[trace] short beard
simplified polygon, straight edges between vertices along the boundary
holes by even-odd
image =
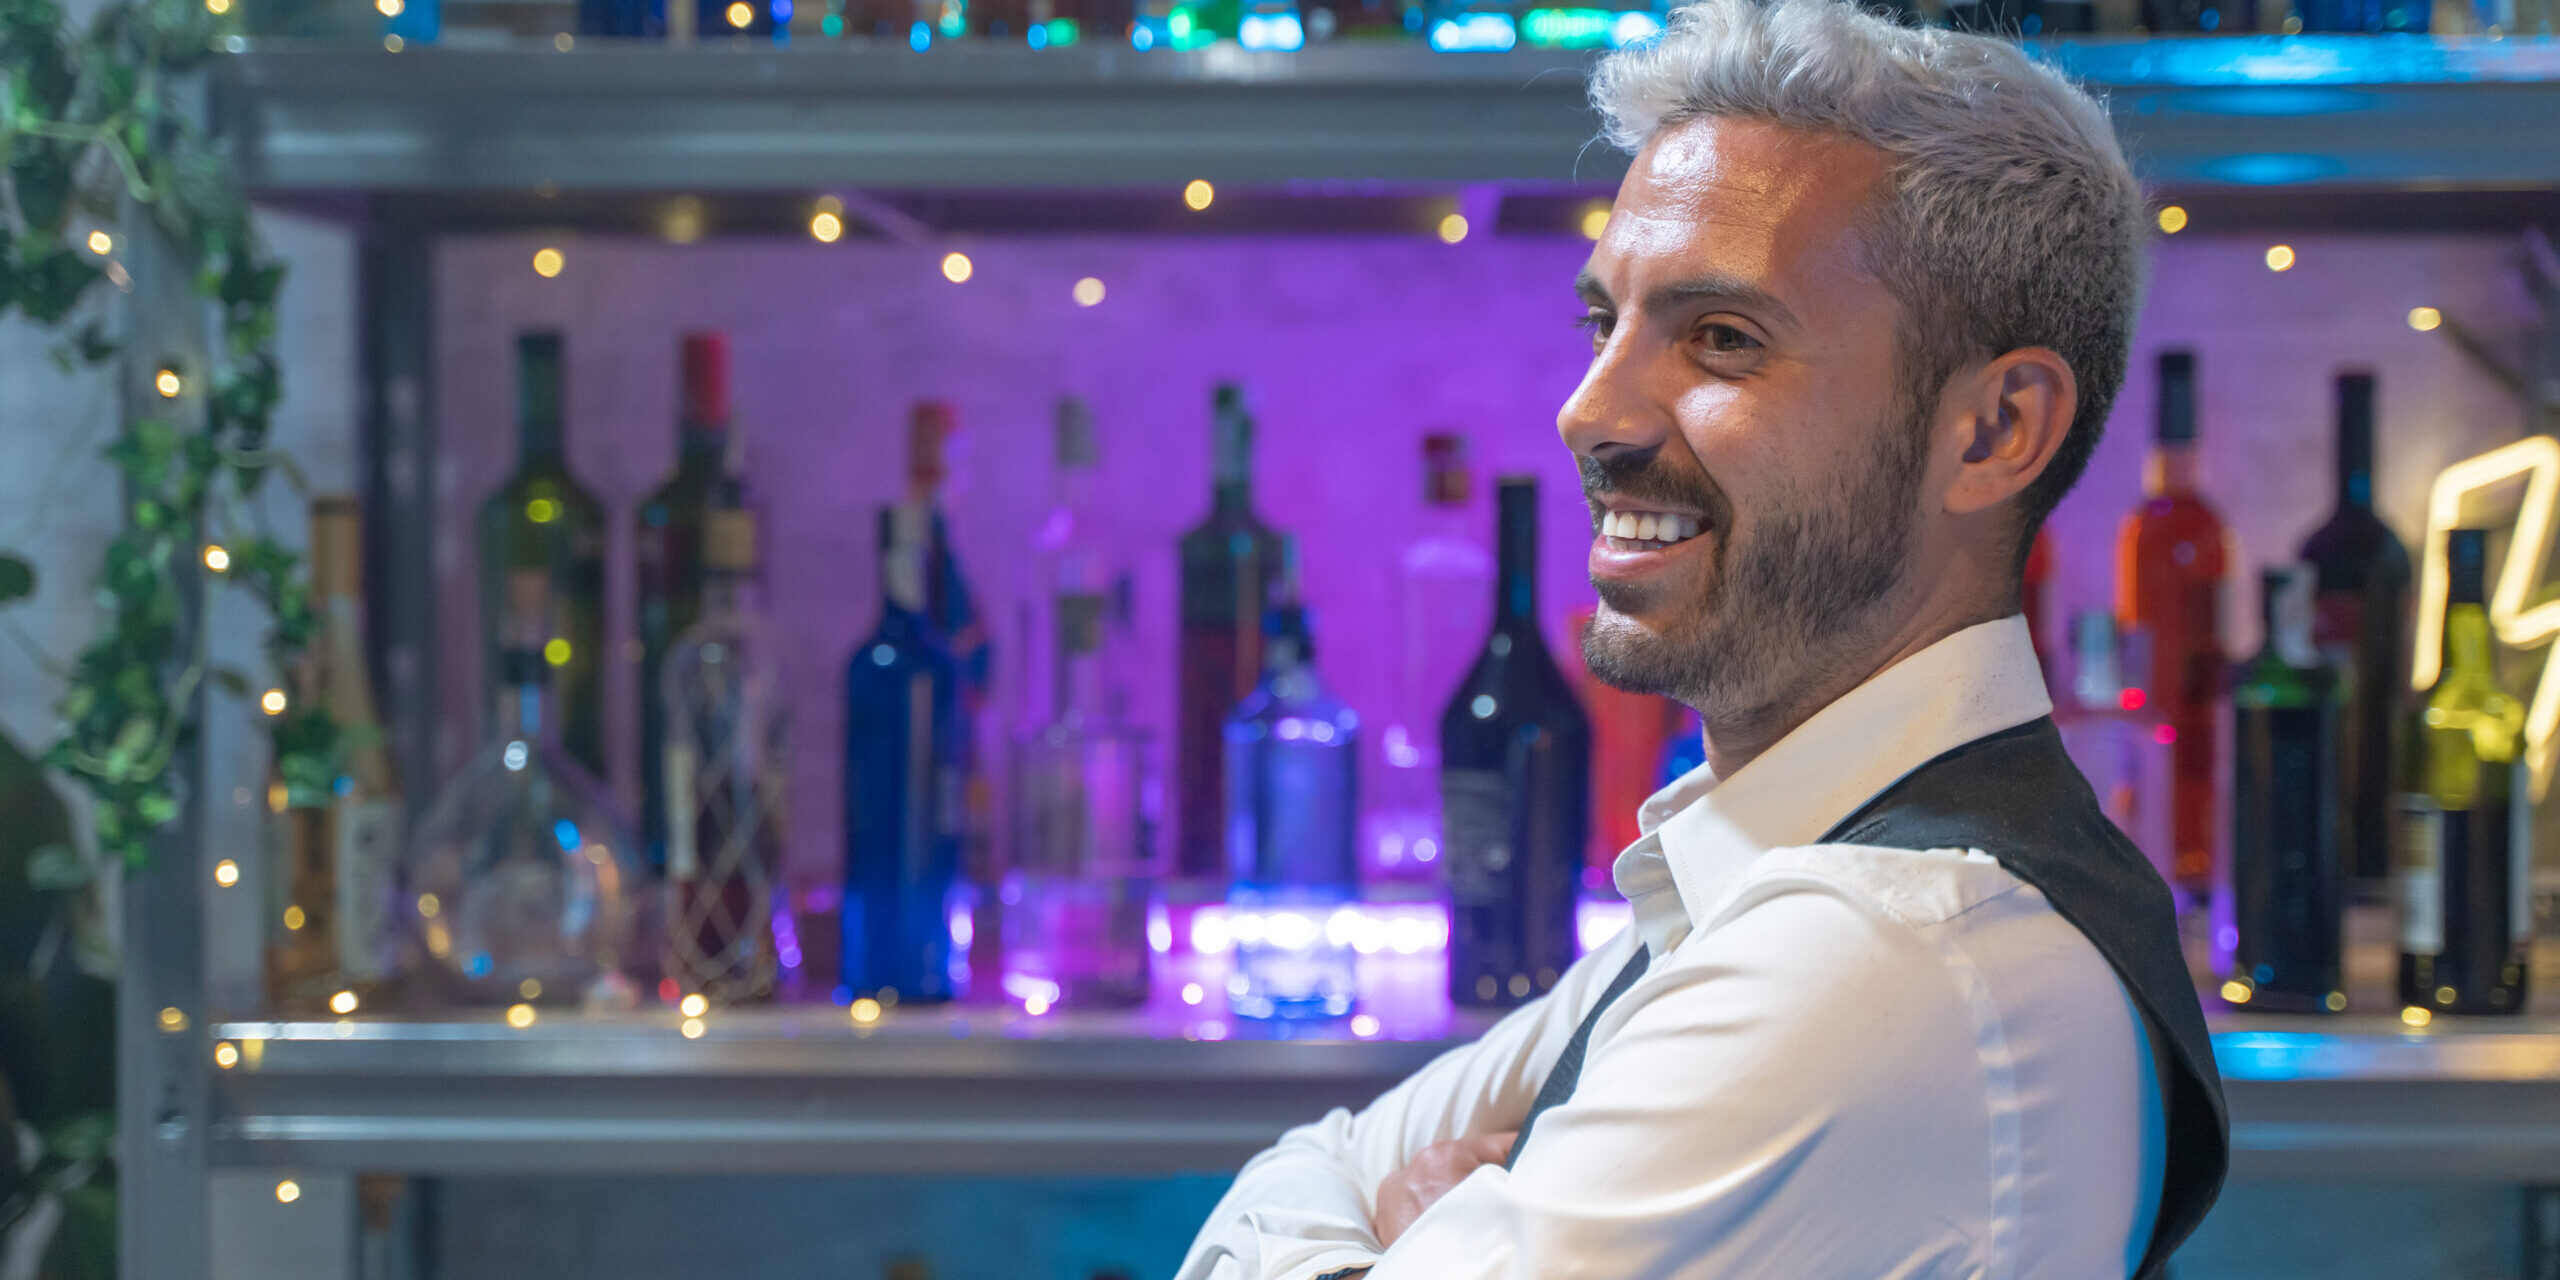
[[[1668,696],[1698,710],[1709,729],[1748,734],[1789,714],[1802,700],[1855,665],[1872,613],[1901,581],[1913,538],[1913,516],[1927,441],[1926,401],[1912,397],[1866,469],[1846,477],[1821,499],[1788,494],[1765,502],[1745,537],[1735,539],[1730,522],[1718,521],[1707,589],[1695,599],[1675,604],[1659,633],[1650,633],[1631,618],[1649,602],[1643,589],[1594,580],[1602,604],[1583,638],[1585,664],[1594,677],[1623,690]],[[1662,496],[1685,486],[1653,475],[1611,475],[1607,463],[1581,458],[1587,492],[1596,497],[1613,491]]]

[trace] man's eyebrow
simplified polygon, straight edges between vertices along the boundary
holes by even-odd
[[[1742,278],[1722,273],[1705,273],[1648,290],[1643,298],[1644,308],[1657,314],[1703,300],[1728,302],[1744,310],[1759,312],[1774,322],[1787,325],[1800,323],[1789,307],[1765,289]],[[1618,304],[1595,274],[1587,268],[1577,275],[1573,290],[1589,306],[1614,310]]]

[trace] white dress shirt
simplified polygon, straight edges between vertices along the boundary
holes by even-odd
[[[2103,956],[2035,890],[1978,850],[1904,850],[1810,843],[1906,773],[1957,745],[2043,717],[2051,708],[2022,618],[1968,628],[1897,664],[1832,704],[1726,780],[1698,768],[1644,803],[1640,839],[1615,862],[1615,884],[1634,906],[1634,927],[1576,964],[1552,993],[1506,1016],[1476,1043],[1448,1052],[1356,1114],[1341,1110],[1292,1131],[1245,1166],[1192,1245],[1179,1280],[1307,1280],[1369,1266],[1369,1280],[1589,1277],[1611,1280],[1922,1280],[2085,1280],[2129,1275],[2143,1253],[2159,1198],[2165,1141],[2154,1066],[2138,1011]],[[1654,956],[1643,976],[1597,1020],[1576,1093],[1543,1115],[1514,1168],[1478,1168],[1383,1250],[1372,1227],[1377,1186],[1432,1142],[1517,1129],[1565,1044],[1640,941]]]

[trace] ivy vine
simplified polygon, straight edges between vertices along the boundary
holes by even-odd
[[[57,0],[0,0],[0,318],[17,311],[58,335],[55,357],[66,369],[102,369],[122,357],[158,372],[164,411],[123,420],[106,451],[124,485],[122,531],[107,545],[94,584],[103,619],[73,666],[60,708],[64,730],[43,757],[92,795],[98,853],[133,870],[145,866],[153,838],[176,818],[183,795],[169,765],[194,738],[197,695],[208,678],[247,695],[255,682],[208,666],[206,612],[216,589],[247,590],[273,618],[266,653],[276,671],[290,671],[318,625],[297,555],[250,519],[246,503],[284,463],[268,449],[270,420],[280,393],[275,302],[284,269],[259,251],[245,194],[217,145],[185,107],[186,78],[214,56],[224,20],[200,0],[115,0],[74,31]],[[185,370],[159,352],[123,352],[111,328],[110,292],[131,287],[116,254],[146,234],[188,268],[215,335],[212,369]],[[292,707],[272,719],[279,773],[296,796],[323,796],[336,769],[335,732],[319,708]],[[0,553],[0,600],[33,592],[34,570],[24,559]],[[79,867],[40,866],[39,877],[78,876]]]

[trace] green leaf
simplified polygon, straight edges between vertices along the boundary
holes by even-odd
[[[77,889],[89,884],[94,878],[93,871],[69,845],[49,844],[34,850],[27,864],[27,877],[30,888],[40,891],[59,891]]]
[[[211,674],[218,686],[235,697],[246,698],[251,697],[252,687],[247,676],[235,668],[216,668]]]
[[[0,552],[0,603],[27,597],[34,593],[36,584],[34,569],[28,561],[15,555]]]

